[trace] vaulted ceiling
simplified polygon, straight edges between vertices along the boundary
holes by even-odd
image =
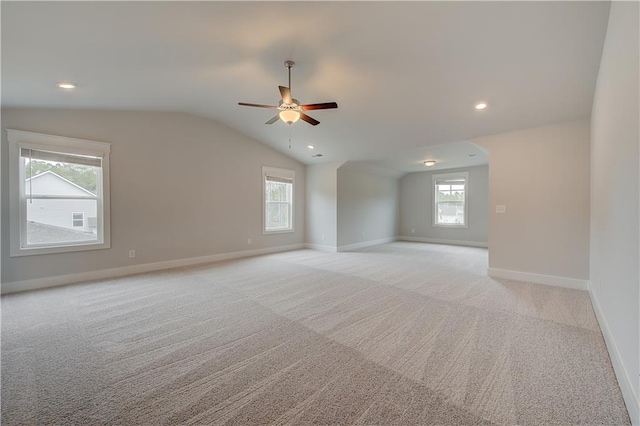
[[[461,144],[474,137],[581,118],[589,117],[609,11],[609,2],[2,2],[2,106],[184,111],[210,117],[308,164],[320,161],[370,161],[399,170],[412,171],[434,150],[457,165],[471,152]],[[281,122],[265,126],[274,111],[237,106],[239,101],[276,105],[280,98],[277,86],[288,84],[284,60],[296,61],[292,74],[292,95],[303,103],[337,101],[339,109],[309,113],[322,123],[315,128],[301,121],[290,127]],[[65,79],[79,84],[77,90],[63,91],[54,85]],[[476,101],[486,101],[490,106],[484,111],[474,110]],[[321,160],[311,158],[312,153],[323,153]],[[287,148],[290,129],[293,147]]]

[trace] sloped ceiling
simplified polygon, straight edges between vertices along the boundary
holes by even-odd
[[[465,142],[474,137],[589,116],[608,17],[609,2],[149,2],[2,2],[2,106],[10,106],[183,111],[210,117],[308,164],[323,161],[371,161],[409,172],[413,170],[434,145]],[[287,85],[284,61],[288,59],[296,61],[292,79],[293,96],[304,103],[336,101],[340,109],[312,112],[321,124],[315,128],[299,121],[289,129],[283,122],[265,126],[274,111],[239,107],[237,101],[278,104],[278,85]],[[458,162],[459,148],[437,148],[446,161]],[[76,91],[63,91],[54,85],[64,79],[80,84]],[[476,111],[472,106],[481,99],[490,103],[486,111]],[[311,159],[311,153],[323,153],[322,159]],[[294,144],[288,148],[289,130]],[[313,152],[307,148],[308,143],[317,146]]]

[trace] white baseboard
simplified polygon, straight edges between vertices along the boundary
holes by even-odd
[[[604,314],[600,306],[599,301],[595,293],[589,284],[589,293],[593,308],[607,347],[616,377],[618,381],[627,409],[633,425],[640,425],[640,401],[638,397],[634,392],[631,380],[623,363]]]
[[[306,243],[305,246],[308,250],[309,249],[328,252],[337,252],[337,247],[333,246],[316,244]]]
[[[305,247],[304,243],[297,244],[234,252],[198,257],[143,264],[63,275],[27,280],[2,283],[1,288],[1,293],[4,294],[45,288],[88,281],[106,279],[155,271],[234,259],[286,251],[301,249]]]
[[[546,285],[566,288],[587,291],[589,286],[588,280],[577,279],[539,274],[494,268],[488,268],[487,273],[490,277],[507,279]]]
[[[401,236],[397,239],[403,241],[430,243],[434,244],[457,245],[475,247],[480,247],[487,248],[489,243],[484,242],[462,241],[457,240],[439,239],[420,237],[405,236]]]
[[[390,237],[386,238],[368,241],[340,246],[337,249],[338,252],[343,252],[355,250],[362,248],[383,244],[395,241],[397,240],[397,237]]]

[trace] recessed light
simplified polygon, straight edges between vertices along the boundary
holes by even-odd
[[[480,110],[482,110],[488,107],[488,104],[485,102],[480,102],[475,105],[475,109]]]
[[[425,161],[424,164],[426,166],[430,167],[435,165],[436,163],[436,161],[430,160],[429,161]]]
[[[75,89],[77,86],[77,84],[70,82],[60,82],[56,84],[59,88],[66,89]]]
[[[315,146],[314,145],[308,145],[308,147],[307,145],[308,149],[313,149],[311,150],[315,149]]]
[[[474,157],[477,155],[475,154],[468,154],[469,157]]]

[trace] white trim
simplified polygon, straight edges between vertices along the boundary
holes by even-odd
[[[438,239],[419,237],[405,236],[401,236],[397,238],[402,241],[417,242],[437,244],[454,245],[476,247],[488,248],[488,243],[484,242],[463,241],[457,240],[442,239]]]
[[[397,237],[392,237],[388,238],[373,240],[341,246],[336,247],[338,252],[343,252],[355,250],[362,248],[383,244],[395,241],[397,240]]]
[[[468,200],[469,178],[469,171],[462,171],[460,172],[432,174],[432,183],[431,187],[432,197],[432,203],[431,207],[432,211],[432,227],[453,228],[468,228]],[[440,179],[447,179],[450,178],[464,178],[464,224],[441,224],[437,223],[437,215],[436,192],[435,188],[436,182]]]
[[[588,280],[563,277],[546,275],[533,273],[493,268],[489,267],[487,271],[488,276],[495,278],[501,278],[539,284],[578,290],[588,291],[589,284]]]
[[[306,243],[305,246],[308,249],[322,251],[329,252],[333,252],[333,253],[337,252],[337,247],[333,246],[316,244],[308,243]]]
[[[52,146],[63,147],[71,152],[81,155],[87,155],[102,156],[102,154],[110,153],[111,143],[93,141],[62,136],[51,135],[26,131],[11,129],[6,129],[8,137],[18,140],[19,139],[23,147],[35,149],[47,150]]]
[[[592,289],[591,283],[589,281],[589,293],[593,308],[607,347],[616,377],[618,382],[630,417],[633,425],[640,425],[640,402],[637,395],[634,392],[630,376],[627,372],[623,363],[611,332],[603,312],[601,308],[596,294]]]
[[[4,294],[45,288],[89,281],[107,279],[155,271],[182,267],[260,255],[279,252],[302,249],[306,246],[302,243],[289,245],[270,247],[266,248],[233,252],[190,258],[151,263],[108,269],[99,270],[27,280],[10,282],[1,283],[1,293]]]

